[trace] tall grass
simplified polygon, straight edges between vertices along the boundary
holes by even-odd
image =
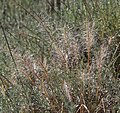
[[[40,1],[36,1],[30,0],[31,1],[21,0],[19,1],[13,0],[0,1],[0,23],[1,27],[0,34],[0,88],[1,91],[0,96],[0,112],[4,113],[52,113],[117,113],[120,111],[119,102],[120,101],[119,94],[119,77],[118,79],[119,70],[113,69],[119,66],[119,28],[119,1],[115,0],[101,1],[94,1],[80,0],[76,1],[68,0],[62,3],[61,11],[55,11],[52,15],[47,13],[46,3],[44,0]]]

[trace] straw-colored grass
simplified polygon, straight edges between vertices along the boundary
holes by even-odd
[[[120,56],[119,51],[119,12],[119,1],[109,0],[107,2],[95,1],[88,2],[87,0],[71,1],[73,0],[62,2],[60,11],[56,10],[56,6],[52,15],[47,13],[47,8],[45,0],[37,1],[32,0],[28,1],[22,0],[21,1],[13,0],[8,1],[0,1],[0,24],[1,28],[0,33],[0,89],[0,112],[3,113],[42,113],[109,113],[118,113],[120,109],[119,105],[120,101],[119,94],[119,64],[119,60]]]

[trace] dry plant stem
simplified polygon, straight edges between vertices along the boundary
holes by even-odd
[[[99,72],[100,74],[100,67],[99,65],[98,72],[98,76],[96,84],[97,88],[96,86],[96,98],[98,98],[99,94],[99,84],[100,86],[99,82],[100,84],[99,78],[100,80]],[[99,62],[99,61],[98,60],[98,62]]]
[[[84,106],[85,104],[84,96],[81,92],[81,96],[80,94],[81,97],[80,102],[80,107],[77,109],[81,112],[79,113],[84,113],[85,111],[83,104]]]
[[[66,97],[68,98],[69,102],[72,102],[72,98],[70,93],[70,91],[71,93],[70,88],[66,81],[64,79],[63,84],[63,88],[65,92]]]
[[[45,97],[49,99],[47,100],[49,100],[51,104],[50,103],[51,107],[52,108],[54,109],[54,104],[57,103],[57,100],[53,95],[52,99],[48,92],[45,84],[44,80],[45,79],[48,84],[49,80],[48,72],[45,65],[44,66],[44,62],[43,64],[39,59],[38,62],[39,66],[40,64],[40,68],[41,66],[44,72],[44,76],[45,74],[44,78],[42,77],[42,85],[41,83]]]
[[[79,112],[81,113],[85,113],[85,110],[88,112],[89,113],[90,113],[86,105],[82,104],[81,105],[79,109],[82,111]],[[84,110],[81,109],[86,109]]]
[[[87,64],[88,73],[88,77],[89,83],[88,81],[89,93],[90,96],[90,58],[91,44],[91,39],[89,39],[93,37],[90,37],[90,35],[91,31],[89,31],[90,29],[89,30],[90,25],[89,24],[91,23],[86,23],[87,37],[87,49],[88,53],[88,57],[87,61],[88,59]]]
[[[8,48],[9,51],[14,64],[17,74],[19,74],[16,62],[12,53],[12,51],[10,47],[10,45],[8,39],[6,35],[6,32],[2,24],[0,23],[1,28],[3,32],[4,38],[7,44]]]
[[[27,68],[28,66],[28,68],[31,72],[34,78],[35,77],[36,77],[40,80],[39,76],[36,74],[33,66],[30,60],[31,59],[25,58],[23,59],[23,63],[24,63]],[[35,86],[35,80],[31,79],[33,78],[29,76],[30,72],[25,72],[21,67],[21,71],[27,76],[28,76],[28,77]]]
[[[53,45],[57,52],[60,56],[62,61],[62,64],[65,64],[64,68],[65,67],[66,70],[66,62],[67,62],[65,57],[63,53],[60,49],[61,48],[58,48],[54,43]]]
[[[82,91],[84,95],[84,84],[85,80],[84,75],[85,77],[84,73],[84,69],[80,71],[82,71]]]
[[[100,88],[99,90],[99,88],[101,80],[101,68],[102,62],[102,58],[101,54],[102,56],[101,52],[102,54],[102,49],[101,47],[100,54],[98,60],[98,75],[97,86],[96,97],[98,97],[99,93]]]
[[[110,64],[114,63],[120,55],[120,52],[116,58],[114,58],[116,53],[117,53],[118,49],[119,49],[120,43],[119,43],[116,48],[112,56],[112,62]]]
[[[3,79],[7,81],[6,82],[12,86],[13,86],[13,83],[6,77],[1,73],[0,74],[0,79],[3,80]]]
[[[33,80],[29,75],[30,74],[26,73],[21,67],[20,71],[27,77],[28,77],[28,79],[33,83],[31,84],[35,84]]]
[[[66,46],[65,44],[66,49],[69,47],[69,43],[67,37],[68,39],[67,34],[67,29],[65,25],[64,28],[64,38],[65,42]],[[66,62],[65,66],[66,64],[66,69],[68,69],[68,62],[66,57],[65,56],[64,61]],[[68,50],[66,50],[67,55],[68,55]]]
[[[68,39],[67,34],[67,28],[68,27],[64,26],[64,38],[66,46],[67,49],[69,47],[69,43],[67,37]]]
[[[44,63],[42,63],[39,59],[38,62],[39,66],[40,64],[40,68],[41,66],[44,72],[44,77],[47,82],[49,78],[47,69],[46,68],[44,65]]]
[[[90,112],[85,104],[85,102],[82,92],[80,96],[81,96],[80,103],[80,105],[76,112],[77,113],[85,113],[86,110],[88,113],[90,113]]]
[[[44,79],[42,79],[41,84],[43,86],[41,86],[43,89],[44,94],[49,100],[49,95],[45,86]]]

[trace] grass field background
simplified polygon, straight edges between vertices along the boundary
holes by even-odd
[[[120,0],[61,0],[60,8],[55,5],[54,7],[46,0],[1,0],[0,3],[0,113],[119,113],[120,111],[120,52],[120,4]]]

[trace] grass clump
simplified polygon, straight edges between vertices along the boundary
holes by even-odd
[[[46,10],[47,8],[45,0],[37,1],[32,0],[28,1],[23,0],[19,1],[14,0],[6,1],[5,2],[1,1],[0,26],[1,26],[0,35],[0,91],[1,89],[0,98],[0,112],[5,113],[17,113],[15,112],[24,113],[110,113],[117,113],[120,111],[119,84],[119,56],[119,12],[119,1],[112,0],[104,1],[89,1],[91,2],[81,0],[77,1],[62,1],[59,11],[56,5],[54,11],[49,14]]]

